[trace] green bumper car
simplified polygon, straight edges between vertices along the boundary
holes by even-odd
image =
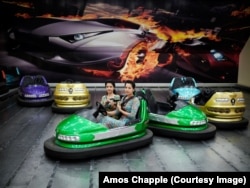
[[[148,128],[153,131],[154,134],[157,135],[176,138],[182,139],[195,140],[199,140],[208,139],[214,137],[216,132],[216,127],[208,122],[207,118],[204,112],[203,112],[198,108],[192,105],[185,101],[178,99],[178,94],[169,94],[167,102],[156,101],[150,89],[146,89],[145,91],[149,109],[149,117]]]
[[[84,159],[101,156],[114,153],[121,152],[137,148],[148,145],[152,142],[153,136],[153,132],[147,129],[147,124],[149,117],[148,109],[146,100],[140,97],[140,107],[137,114],[137,119],[126,126],[117,128],[109,129],[103,125],[99,123],[94,122],[94,120],[88,119],[81,115],[77,114],[73,114],[68,117],[60,122],[57,126],[55,132],[55,136],[48,139],[44,142],[44,149],[46,156],[57,159],[65,160]],[[87,110],[83,112],[88,117],[92,116],[93,110]],[[102,110],[99,111],[103,114],[105,113]]]

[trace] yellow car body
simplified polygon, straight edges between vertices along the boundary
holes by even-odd
[[[216,92],[207,102],[205,106],[200,106],[200,109],[206,113],[208,117],[208,119],[228,122],[235,121],[239,121],[241,120],[243,115],[246,108],[244,97],[242,92]]]
[[[203,96],[194,100],[194,104],[199,108],[206,114],[209,121],[214,124],[218,127],[225,128],[229,128],[230,126],[234,128],[239,127],[246,127],[248,124],[248,120],[243,117],[246,107],[244,96],[242,91],[231,89],[228,90],[224,90],[214,91],[206,94],[205,95],[203,91]],[[207,100],[204,99],[207,98]]]
[[[52,106],[53,111],[55,111],[72,112],[83,108],[87,108],[91,107],[91,96],[89,90],[84,83],[76,82],[63,82],[57,84],[54,91],[54,102]]]

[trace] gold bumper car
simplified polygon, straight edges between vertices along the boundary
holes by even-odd
[[[89,91],[85,84],[80,82],[75,82],[72,80],[67,80],[65,81],[57,84],[54,91],[54,102],[52,105],[52,111],[58,113],[73,113],[79,110],[92,108],[91,100],[91,96]]]
[[[244,114],[246,107],[245,101],[243,93],[239,90],[235,88],[216,89],[212,88],[203,88],[200,94],[193,100],[194,104],[198,106],[207,116],[209,122],[213,124],[220,129],[227,129],[246,128],[248,125],[248,119],[244,118]]]

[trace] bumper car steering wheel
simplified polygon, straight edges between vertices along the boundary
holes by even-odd
[[[96,102],[97,109],[93,114],[93,115],[96,119],[99,113],[100,113],[105,116],[107,116],[107,112],[105,108],[100,102]]]

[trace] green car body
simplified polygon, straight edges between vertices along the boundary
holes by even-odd
[[[168,128],[176,130],[185,131],[199,131],[203,130],[207,128],[207,118],[205,114],[203,112],[191,105],[188,105],[177,111],[172,111],[166,114],[167,115],[162,115],[151,113],[150,114],[150,120],[149,124],[152,125],[152,124],[157,127]]]
[[[140,104],[145,106],[140,110],[144,111],[142,113],[141,119],[142,121],[132,126],[128,126],[114,129],[112,131],[105,126],[99,123],[96,123],[79,115],[74,114],[65,119],[61,122],[59,124],[56,129],[56,144],[62,147],[71,148],[86,148],[100,146],[128,140],[144,136],[146,133],[146,123],[148,119],[148,114],[146,110],[145,104]],[[143,101],[140,103],[146,103]]]
[[[152,130],[154,134],[169,137],[173,137],[183,139],[195,140],[211,138],[215,136],[216,128],[215,126],[209,123],[207,117],[205,113],[195,106],[191,104],[186,101],[177,99],[178,97],[174,100],[170,102],[160,102],[155,100],[153,95],[150,90],[146,90],[146,94],[149,105],[149,117],[148,128]]]
[[[44,144],[44,148],[46,155],[54,158],[65,159],[83,159],[127,150],[132,149],[146,145],[152,142],[153,133],[147,129],[147,123],[149,119],[149,115],[147,109],[147,104],[145,100],[141,98],[140,102],[140,106],[136,123],[131,122],[131,125],[110,129],[103,125],[95,122],[80,115],[76,114],[71,115],[65,119],[60,122],[57,126],[55,132],[55,137],[49,138]]]

